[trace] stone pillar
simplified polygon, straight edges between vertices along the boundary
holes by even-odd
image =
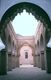
[[[34,61],[35,59],[34,64],[35,67],[39,67],[40,69],[40,54],[36,54],[35,57]]]
[[[7,59],[6,50],[4,49],[3,48],[0,52],[0,75],[3,75],[7,74]]]
[[[39,55],[35,54],[35,65],[33,66],[38,67],[38,56]]]
[[[19,67],[19,60],[20,54],[18,52],[17,56],[17,60],[16,67]]]
[[[34,61],[33,59],[34,65],[35,68],[36,66],[36,55],[34,55]]]
[[[41,67],[42,70],[45,70],[45,60],[44,51],[42,51],[41,50],[40,55]]]
[[[46,56],[47,64],[47,68],[46,69],[47,73],[51,73],[51,48],[47,47],[46,48]]]
[[[33,66],[35,66],[35,57],[34,53],[32,53],[33,59]]]
[[[38,60],[37,58],[38,66],[36,67],[40,68],[40,54],[38,54]]]
[[[16,59],[15,55],[16,54],[12,55],[12,68],[13,70],[16,66],[15,67],[16,62],[15,64]]]
[[[11,71],[12,69],[12,52],[8,52],[8,71]]]

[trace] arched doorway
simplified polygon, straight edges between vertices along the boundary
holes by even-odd
[[[20,64],[23,65],[33,65],[33,59],[32,52],[33,54],[32,48],[28,45],[25,44],[21,47],[20,52],[20,57],[19,61],[20,59]]]

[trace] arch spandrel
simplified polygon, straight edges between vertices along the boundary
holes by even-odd
[[[9,0],[2,1],[4,0],[0,0],[0,5],[1,3],[0,8],[1,8],[0,11],[1,9],[0,14],[0,21],[2,17],[5,12],[12,6],[19,3],[26,2],[32,3],[37,5],[41,7],[43,9],[48,13],[49,17],[51,17],[50,11],[51,13],[51,7],[50,9],[51,5],[51,0],[42,0],[44,1],[40,0],[13,0],[15,1],[11,0],[7,1]],[[1,15],[1,13],[2,13],[2,14]]]
[[[18,50],[19,50],[24,46],[28,46],[32,48],[33,51],[34,47],[35,46],[28,44],[30,43],[25,42],[23,43],[22,44],[18,46]]]
[[[18,14],[16,13],[20,13],[24,10],[22,9],[26,9],[26,11],[30,13],[30,12],[39,20],[41,20],[45,25],[44,21],[45,22],[48,24],[49,23],[49,19],[50,19],[46,12],[40,7],[39,6],[32,3],[24,2],[22,3],[20,3],[13,6],[8,9],[3,16],[1,20],[2,23],[5,22],[7,23],[8,22],[13,19],[14,19],[14,17]],[[8,16],[8,14],[9,14],[9,15]],[[4,19],[5,19],[5,20],[4,21]]]

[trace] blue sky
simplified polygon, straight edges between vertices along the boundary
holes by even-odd
[[[47,46],[51,48],[51,36],[50,39],[47,45]]]
[[[0,37],[0,50],[4,49],[5,47],[4,43],[2,41]]]
[[[35,18],[30,12],[30,14],[25,11],[27,10],[22,10],[24,11],[20,14],[18,13],[14,20],[13,19],[12,24],[17,35],[18,34],[25,36],[30,36],[35,35],[36,30],[37,28],[38,22]]]

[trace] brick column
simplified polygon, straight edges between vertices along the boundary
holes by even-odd
[[[8,52],[7,55],[8,53],[8,71],[11,71],[12,69],[12,52]]]
[[[44,51],[41,51],[40,53],[40,57],[41,65],[41,69],[44,70],[45,68],[45,60]]]
[[[34,53],[32,53],[33,59],[33,66],[35,66],[35,57]]]
[[[16,58],[15,54],[13,55],[12,56],[12,69],[16,68]]]
[[[47,68],[46,69],[47,73],[51,73],[51,48],[47,47],[46,48],[46,56],[47,64]]]
[[[18,52],[17,56],[17,60],[16,67],[19,67],[19,60],[20,54]]]
[[[36,66],[40,68],[41,67],[40,64],[40,54],[38,54],[37,58],[38,66]]]
[[[0,52],[0,75],[3,75],[7,74],[7,59],[6,50],[4,49],[3,48]]]

